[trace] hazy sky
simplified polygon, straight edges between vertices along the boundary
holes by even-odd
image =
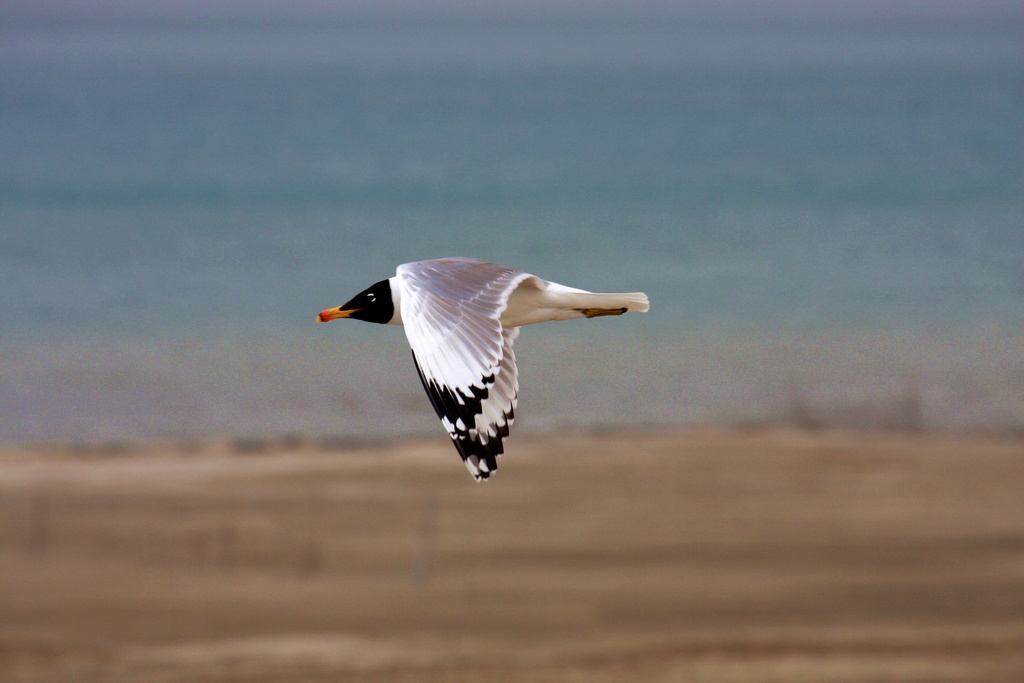
[[[63,54],[103,56],[123,62],[151,58],[170,63],[200,59],[231,63],[291,64],[303,60],[322,64],[452,66],[588,66],[636,64],[675,68],[687,64],[825,64],[834,57],[863,64],[968,59],[998,64],[1019,64],[1019,45],[1024,43],[1024,3],[1019,0],[757,0],[653,0],[239,0],[91,0],[0,0],[0,51],[6,59],[39,59],[38,51],[52,45],[52,30],[59,31]],[[919,28],[933,27],[950,34],[945,42],[914,40]],[[250,41],[222,41],[222,28],[250,32]],[[986,30],[979,32],[949,31],[962,22]],[[291,29],[306,33],[297,51]],[[748,38],[732,41],[736,28]]]
[[[114,13],[142,17],[212,17],[289,18],[318,17],[354,18],[517,19],[559,17],[578,19],[587,18],[698,17],[703,16],[763,18],[854,16],[869,18],[925,17],[931,15],[1024,16],[1024,3],[1014,0],[833,0],[826,2],[815,0],[650,0],[646,1],[626,0],[288,0],[174,0],[166,3],[149,0],[96,0],[86,3],[76,0],[6,0],[0,7],[0,16],[69,17]]]

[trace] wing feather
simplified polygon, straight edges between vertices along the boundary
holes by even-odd
[[[497,467],[496,457],[503,453],[503,438],[507,437],[517,401],[518,383],[513,344],[519,328],[504,329],[499,321],[510,294],[530,274],[491,263],[472,259],[450,258],[405,264],[398,268],[397,276],[401,291],[401,314],[420,379],[435,411],[448,432],[468,469],[477,480],[486,479]]]

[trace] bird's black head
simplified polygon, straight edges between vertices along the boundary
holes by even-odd
[[[339,318],[352,318],[375,323],[386,324],[394,317],[395,309],[389,280],[382,280],[361,292],[340,307],[323,310],[318,316],[317,322],[325,322]]]

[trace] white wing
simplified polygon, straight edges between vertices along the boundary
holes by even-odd
[[[502,327],[500,317],[507,305],[509,294],[530,274],[484,261],[465,258],[446,258],[400,265],[397,270],[403,323],[423,385],[438,416],[447,430],[468,469],[477,480],[486,479],[497,467],[496,457],[503,453],[503,440],[513,420],[518,388],[517,372],[512,345],[520,329]]]

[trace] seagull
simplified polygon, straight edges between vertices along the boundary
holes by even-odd
[[[529,273],[475,258],[451,257],[401,264],[394,276],[371,285],[344,304],[318,313],[317,323],[346,317],[378,324],[403,325],[423,388],[468,470],[477,481],[486,480],[497,468],[496,458],[504,452],[503,439],[508,436],[518,398],[518,377],[513,345],[521,326],[551,321],[621,315],[629,311],[648,312],[649,298],[643,293],[594,293],[547,281]]]

